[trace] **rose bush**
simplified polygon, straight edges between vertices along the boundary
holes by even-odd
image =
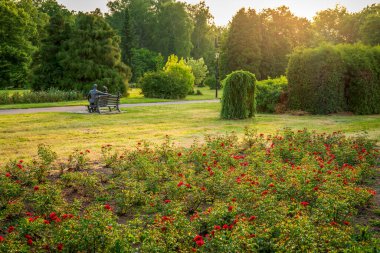
[[[174,147],[169,138],[160,146],[151,146],[145,143],[138,143],[135,149],[123,150],[114,150],[111,145],[102,146],[103,166],[99,166],[99,162],[91,162],[87,156],[90,151],[73,153],[65,164],[54,162],[55,156],[40,156],[40,160],[22,161],[12,161],[0,171],[0,252],[191,252],[296,252],[349,251],[354,248],[358,253],[378,249],[379,241],[365,228],[355,225],[354,218],[360,208],[369,204],[376,192],[363,184],[375,173],[379,152],[370,140],[363,138],[349,138],[338,132],[330,134],[285,130],[273,135],[258,134],[252,130],[247,130],[243,140],[239,140],[235,135],[207,137],[204,143],[195,142],[190,148]],[[34,175],[35,166],[48,165],[48,174],[42,177]],[[48,147],[44,147],[44,154],[54,154]]]

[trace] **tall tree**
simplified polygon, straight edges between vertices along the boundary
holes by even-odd
[[[191,52],[191,56],[196,59],[205,58],[209,58],[210,52],[214,51],[214,33],[213,28],[214,26],[213,21],[213,17],[210,12],[204,1],[201,1],[200,3],[193,5],[188,5],[189,12],[193,21],[194,25],[194,29],[191,36],[191,41],[193,45],[193,48]]]
[[[191,37],[193,26],[189,15],[186,11],[186,7],[184,3],[176,2],[173,0],[159,0],[157,3],[157,24],[154,32],[154,49],[159,52],[160,52],[166,57],[172,54],[174,54],[184,58],[189,57],[192,48]]]
[[[223,57],[223,61],[225,65],[226,74],[236,70],[245,70],[255,74],[258,79],[260,78],[260,67],[262,56],[261,52],[262,32],[260,18],[256,11],[252,9],[244,10],[246,9],[241,9],[232,19],[227,37],[225,41]]]
[[[27,83],[28,70],[34,48],[31,42],[31,34],[36,34],[36,25],[26,11],[21,7],[17,6],[16,2],[12,0],[0,0],[0,78],[0,87],[2,88],[10,86],[21,87]]]
[[[93,83],[107,86],[110,92],[126,92],[125,84],[130,76],[130,71],[128,67],[121,62],[121,54],[119,46],[120,38],[104,19],[101,15],[95,13],[87,14],[79,13],[76,18],[76,22],[70,37],[64,44],[64,50],[59,54],[60,64],[65,72],[65,79],[61,81],[66,85],[65,89],[75,89],[84,91],[89,90]]]
[[[265,9],[260,14],[262,29],[262,33],[263,39],[261,44],[262,60],[260,66],[261,78],[274,77],[284,75],[288,63],[288,59],[287,55],[292,52],[293,49],[298,46],[306,46],[310,45],[312,36],[311,26],[307,19],[299,18],[291,13],[288,7],[282,6],[275,9]]]
[[[380,11],[379,14],[374,14],[368,15],[363,23],[360,27],[360,35],[361,39],[365,44],[374,45],[379,45],[380,43]]]
[[[62,81],[65,75],[64,70],[60,63],[58,55],[63,49],[63,44],[71,37],[71,30],[70,17],[66,16],[62,13],[57,13],[51,15],[49,23],[46,28],[47,32],[46,37],[42,40],[40,49],[35,55],[33,61],[33,69],[32,88],[35,90],[45,90],[52,87],[63,89],[65,89],[64,85]]]

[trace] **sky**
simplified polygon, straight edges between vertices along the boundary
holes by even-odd
[[[249,7],[259,11],[266,8],[275,8],[282,5],[288,6],[294,14],[300,17],[305,17],[311,20],[316,12],[329,8],[334,8],[336,4],[344,6],[351,12],[355,12],[359,11],[368,5],[376,3],[380,3],[380,0],[304,0],[205,0],[206,4],[210,7],[210,10],[214,17],[216,25],[227,25],[237,11],[243,7]],[[58,0],[59,3],[65,5],[69,10],[82,11],[91,11],[99,7],[103,12],[107,12],[109,10],[106,6],[108,0]],[[199,0],[182,0],[185,2],[194,4],[199,2]]]

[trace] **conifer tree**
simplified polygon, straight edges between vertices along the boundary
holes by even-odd
[[[65,89],[73,89],[85,91],[89,90],[94,83],[103,86],[107,86],[110,92],[114,93],[126,91],[126,84],[131,75],[129,67],[122,63],[121,58],[121,52],[119,46],[120,38],[108,24],[100,14],[96,13],[87,14],[79,13],[76,18],[76,22],[70,37],[64,44],[64,48],[59,56],[61,65],[65,73],[65,77],[62,81],[64,85]]]
[[[224,47],[225,49],[223,62],[226,64],[225,69],[228,72],[226,74],[236,70],[245,70],[255,74],[257,78],[260,78],[260,74],[259,70],[262,56],[261,55],[261,30],[260,19],[255,10],[250,9],[246,10],[242,8],[234,17],[231,23],[230,29]]]

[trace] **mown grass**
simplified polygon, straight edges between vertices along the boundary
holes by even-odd
[[[189,146],[196,138],[201,142],[206,134],[225,134],[233,131],[240,135],[244,132],[245,127],[255,127],[259,133],[269,134],[286,127],[294,129],[301,129],[306,128],[320,132],[344,131],[349,134],[360,134],[367,131],[369,138],[380,140],[380,115],[368,116],[300,116],[259,114],[253,119],[228,121],[219,119],[220,103],[203,103],[201,104],[167,105],[163,106],[130,108],[119,114],[108,114],[103,115],[93,114],[58,113],[46,113],[15,115],[0,115],[0,164],[4,163],[11,158],[26,158],[36,153],[37,147],[41,143],[49,145],[62,157],[66,157],[75,149],[91,149],[94,156],[99,154],[101,146],[105,144],[111,144],[118,148],[128,148],[135,145],[138,141],[143,140],[157,143],[162,141],[165,135],[169,135],[182,145]]]
[[[20,104],[16,104],[0,105],[0,109],[18,109],[39,108],[50,107],[73,106],[84,106],[88,104],[88,100],[81,100],[79,101],[71,101],[48,103],[40,103]],[[129,90],[129,96],[121,98],[121,103],[126,104],[149,103],[166,102],[173,101],[175,100],[165,99],[149,98],[145,98],[141,92],[141,89],[135,88]],[[187,96],[184,100],[207,100],[215,98],[215,90],[211,90],[207,87],[200,88],[196,88],[195,91],[198,90],[202,91],[202,95],[191,95]],[[19,92],[27,92],[27,90],[17,91],[4,90],[0,90],[0,92],[6,92],[10,93]],[[218,93],[218,97],[220,98],[223,92],[219,90]]]

